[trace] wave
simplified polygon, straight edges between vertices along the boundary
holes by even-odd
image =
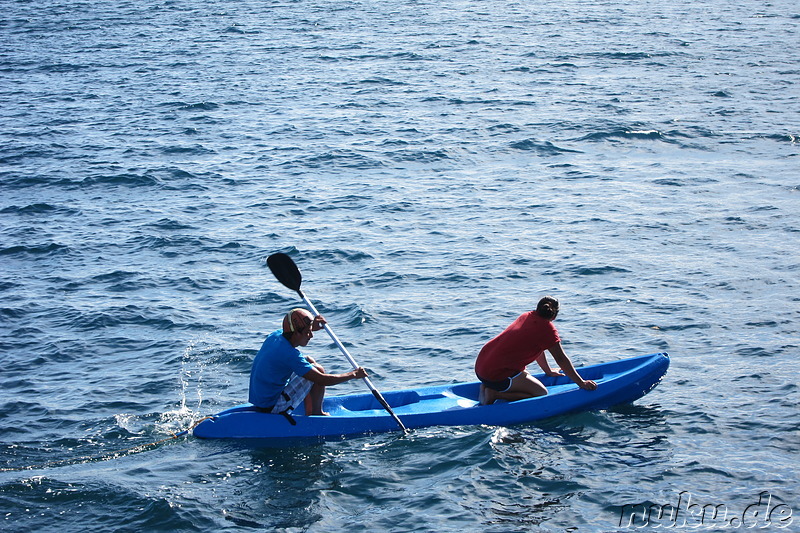
[[[80,283],[81,286],[91,286],[97,284],[106,284],[108,292],[130,292],[143,289],[156,287],[158,284],[153,281],[142,279],[140,273],[120,270],[113,272],[94,276],[84,282]]]
[[[197,228],[194,226],[185,224],[169,218],[164,218],[154,222],[150,223],[143,226],[162,230],[192,230]]]
[[[169,107],[179,111],[213,111],[218,109],[222,106],[214,102],[209,102],[205,101],[192,103],[183,102],[183,101],[176,102],[166,102],[158,105],[161,107]]]
[[[580,151],[558,147],[550,142],[549,141],[541,142],[531,139],[513,142],[509,146],[514,149],[519,150],[534,152],[542,156],[553,156],[565,153],[581,153]]]
[[[427,163],[450,159],[450,157],[445,150],[409,150],[403,151],[385,152],[386,157],[394,161],[400,162],[407,161],[422,163]]]
[[[36,70],[47,73],[56,73],[63,74],[61,73],[79,72],[91,70],[95,70],[95,67],[87,65],[68,63],[57,63],[53,64],[40,65]]]
[[[204,252],[227,253],[241,253],[242,249],[256,250],[256,247],[233,241],[224,242],[215,240],[209,237],[189,235],[170,235],[166,236],[150,235],[139,235],[128,240],[125,244],[132,245],[139,250],[157,250],[169,255],[176,254],[175,250],[187,250],[192,254]]]
[[[636,61],[656,58],[661,57],[671,57],[683,54],[672,52],[597,52],[585,54],[586,57],[591,57],[604,59],[630,61]]]
[[[49,517],[45,528],[55,530],[103,530],[120,526],[119,516],[125,516],[124,529],[137,530],[152,529],[153,524],[166,531],[183,531],[214,528],[210,520],[203,524],[198,524],[199,519],[174,506],[166,497],[153,496],[130,490],[117,483],[109,484],[97,481],[90,484],[78,482],[63,482],[40,475],[26,479],[2,483],[2,493],[12,502],[37,502],[25,504],[31,507],[72,509],[72,512],[61,512]],[[26,530],[25,524],[36,524],[36,520],[17,512],[17,524],[21,530]],[[52,462],[53,454],[64,451],[56,449],[48,453],[44,450],[38,450],[43,460]],[[63,449],[71,449],[68,443],[63,443]],[[13,511],[19,511],[16,504]]]
[[[73,328],[84,331],[92,331],[124,325],[138,325],[151,327],[157,330],[169,330],[174,328],[178,325],[172,318],[152,316],[151,312],[138,306],[128,305],[123,307],[113,307],[103,311],[97,311],[69,313],[73,315],[70,321]]]
[[[579,142],[599,142],[616,139],[627,140],[637,140],[658,141],[673,144],[679,144],[675,137],[684,138],[691,138],[694,136],[675,130],[664,132],[653,129],[648,129],[637,127],[620,127],[602,131],[594,132],[572,140]]]
[[[545,274],[553,275],[554,274],[560,274],[566,271],[578,276],[594,276],[621,273],[628,273],[631,271],[624,268],[605,265],[607,266],[598,266],[594,267],[582,266],[576,266],[562,269],[558,271],[551,271]]]
[[[225,301],[219,304],[220,308],[231,309],[249,309],[254,306],[265,307],[275,304],[283,304],[286,300],[286,295],[285,291],[277,292],[267,291],[269,292],[262,292],[255,296],[245,297]],[[220,279],[221,287],[225,284]]]
[[[614,61],[636,62],[661,58],[667,58],[688,55],[683,52],[657,51],[650,51],[622,52],[615,51],[611,52],[589,52],[571,55],[561,56],[555,60],[567,62],[577,58],[596,59]]]
[[[354,328],[377,322],[377,318],[358,304],[351,304],[340,306],[328,306],[326,310],[326,316],[330,319],[337,315],[335,320],[336,324],[348,328]]]
[[[308,204],[308,211],[317,212],[344,210],[361,210],[370,205],[375,199],[371,196],[351,194],[339,197],[329,198],[316,204],[309,200],[294,198],[290,199],[292,203],[304,203]]]
[[[0,291],[4,291],[9,290],[20,288],[22,286],[18,283],[6,281],[0,281]]]
[[[385,165],[377,159],[369,157],[360,153],[350,150],[341,149],[283,162],[278,166],[287,167],[325,168],[368,169],[380,168]]]
[[[78,182],[80,185],[87,186],[104,185],[109,186],[132,187],[147,187],[160,186],[161,182],[158,178],[151,175],[132,173],[122,173],[111,175],[95,175],[84,178]]]
[[[408,84],[402,81],[398,81],[386,78],[380,77],[374,77],[361,80],[359,83],[363,85],[376,85],[399,86],[403,86]]]
[[[81,211],[78,209],[71,208],[45,203],[37,203],[24,206],[10,206],[0,210],[0,214],[14,214],[28,216],[51,215],[49,214],[72,216],[80,215]]]
[[[349,281],[348,284],[355,286],[365,286],[373,288],[396,288],[403,285],[409,278],[416,278],[416,276],[402,274],[391,271],[387,271],[376,274],[362,275],[356,279]]]
[[[0,255],[57,255],[69,253],[70,249],[68,246],[55,243],[48,243],[50,244],[32,245],[20,245],[3,248],[0,248]]]
[[[321,263],[327,262],[336,264],[339,263],[354,263],[372,259],[374,257],[368,253],[360,251],[351,251],[340,249],[325,249],[327,250],[303,251],[303,261],[309,261],[312,259],[317,260]]]
[[[253,34],[258,34],[261,32],[257,30],[249,30],[241,28],[238,24],[234,24],[227,27],[221,32],[225,33],[238,34],[244,35]]]
[[[201,155],[210,155],[218,153],[215,150],[207,148],[201,145],[196,144],[191,146],[187,146],[175,145],[162,147],[160,150],[163,154],[169,155],[174,154]]]
[[[101,331],[121,327],[124,335],[135,334],[127,330],[132,326],[141,326],[160,331],[180,330],[209,331],[215,329],[212,324],[199,322],[194,314],[186,310],[170,307],[153,305],[145,307],[139,305],[130,304],[121,306],[96,306],[91,309],[75,309],[61,308],[54,317],[62,322],[70,329],[99,335]],[[146,339],[123,337],[113,337],[108,332],[102,333],[116,349],[123,347],[127,350],[140,348],[151,351],[154,347],[152,342]]]
[[[379,213],[397,213],[412,212],[418,209],[418,205],[414,203],[406,201],[396,201],[398,202],[384,203],[374,207],[375,210]]]
[[[547,63],[542,66],[545,68],[538,68],[533,72],[547,72],[551,69],[577,69],[579,68],[577,64],[569,62],[558,62],[554,63]]]
[[[0,307],[0,317],[7,319],[19,319],[25,317],[28,313],[28,309],[18,308],[4,307]],[[36,334],[36,331],[31,332]]]

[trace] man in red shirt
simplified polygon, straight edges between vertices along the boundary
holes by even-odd
[[[559,376],[565,374],[583,389],[594,390],[598,387],[595,382],[581,378],[571,361],[562,348],[559,335],[552,322],[558,314],[559,304],[556,299],[546,296],[539,301],[536,311],[527,312],[520,316],[500,334],[491,340],[481,349],[475,364],[475,373],[481,381],[481,404],[488,405],[499,399],[513,401],[547,394],[547,389],[540,381],[526,372],[526,366],[535,360],[547,376]],[[560,369],[551,369],[544,354],[545,350],[550,352]]]

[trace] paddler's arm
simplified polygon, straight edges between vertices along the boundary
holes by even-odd
[[[578,373],[570,359],[566,354],[563,349],[560,342],[559,342],[549,348],[548,350],[563,372],[578,385],[581,389],[590,390],[594,390],[597,388],[597,384],[593,381],[589,380],[584,380]]]
[[[355,379],[360,379],[368,376],[364,368],[358,367],[357,369],[343,374],[331,374],[323,373],[314,368],[302,376],[313,383],[325,386],[331,386],[343,383]]]
[[[536,360],[542,370],[544,374],[550,377],[556,377],[564,375],[560,368],[552,369],[550,366],[544,353],[542,352],[540,356]]]

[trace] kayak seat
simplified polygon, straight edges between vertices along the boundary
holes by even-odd
[[[470,383],[459,384],[454,386],[449,390],[450,394],[453,394],[457,396],[478,402],[479,400],[479,382],[474,382]]]

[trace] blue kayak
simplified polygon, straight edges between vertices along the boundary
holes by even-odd
[[[548,395],[514,402],[501,402],[484,406],[478,403],[479,382],[453,384],[384,392],[383,396],[408,429],[436,426],[486,425],[504,426],[528,422],[569,413],[603,409],[637,400],[654,388],[664,376],[669,366],[668,353],[658,353],[579,368],[580,376],[597,382],[598,388],[594,391],[582,390],[567,377],[550,377],[536,375],[548,388]],[[307,441],[336,439],[357,435],[399,430],[398,424],[381,406],[371,393],[326,397],[323,407],[331,416],[306,416],[301,406],[290,415],[260,413],[249,403],[226,410],[203,421],[194,428],[193,434],[199,438],[256,439],[278,444],[288,441]]]

